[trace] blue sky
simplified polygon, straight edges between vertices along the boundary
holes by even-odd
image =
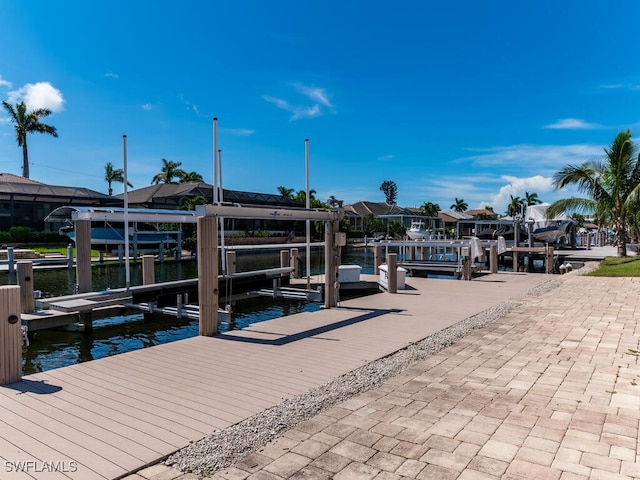
[[[510,196],[533,192],[547,202],[575,193],[553,190],[550,177],[562,166],[600,157],[620,130],[640,131],[640,69],[637,24],[640,17],[640,1],[471,1],[445,2],[421,1],[376,2],[366,1],[157,1],[63,2],[6,0],[1,2],[0,99],[53,110],[44,121],[58,128],[59,138],[35,134],[28,136],[31,178],[46,183],[87,187],[105,193],[104,169],[107,162],[123,167],[122,134],[127,134],[129,180],[137,188],[148,186],[165,159],[182,162],[182,169],[200,172],[207,182],[213,183],[213,117],[218,117],[224,188],[276,194],[278,186],[305,189],[304,139],[310,138],[310,184],[321,200],[331,195],[350,203],[360,200],[384,201],[380,183],[392,179],[398,186],[398,205],[412,207],[430,201],[447,210],[457,196],[474,208],[489,205],[504,213]],[[22,174],[22,154],[4,110],[0,114],[0,171]]]

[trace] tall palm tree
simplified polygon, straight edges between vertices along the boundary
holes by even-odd
[[[115,169],[112,163],[108,162],[105,167],[105,180],[108,184],[108,194],[110,197],[113,193],[112,182],[124,183],[124,169]],[[128,186],[133,188],[133,186],[130,182],[126,182]]]
[[[461,213],[467,210],[468,208],[468,204],[462,199],[458,199],[456,196],[454,204],[452,204],[450,208],[454,210],[456,212]]]
[[[626,256],[626,244],[629,239],[628,222],[640,198],[640,155],[636,155],[636,147],[631,140],[631,130],[617,134],[610,147],[604,149],[605,157],[602,161],[593,160],[577,165],[568,165],[554,174],[554,182],[556,189],[575,184],[579,192],[586,194],[584,198],[573,197],[556,201],[547,209],[547,216],[552,217],[564,211],[593,212],[601,216],[608,216],[611,220],[614,233],[613,244],[617,246],[618,256]]]
[[[56,128],[47,124],[40,122],[40,118],[48,116],[53,112],[51,110],[44,108],[37,109],[27,112],[27,108],[25,102],[17,103],[15,106],[5,101],[1,102],[10,116],[10,121],[15,124],[16,137],[18,144],[23,149],[23,176],[29,179],[29,168],[27,138],[27,134],[32,132],[49,134],[58,138]]]
[[[525,200],[518,196],[514,197],[513,195],[510,195],[510,203],[507,208],[507,212],[506,212],[508,216],[515,216],[522,213],[523,208],[526,202]]]
[[[280,185],[282,186],[278,186],[278,191],[280,195],[290,198],[293,198],[293,194],[295,190],[291,188],[287,188],[287,187]]]
[[[153,178],[151,182],[152,184],[167,183],[177,183],[172,180],[176,179],[180,179],[184,177],[186,173],[185,171],[179,168],[183,162],[176,162],[164,159],[162,159],[163,165],[160,173],[156,174]]]
[[[543,202],[538,198],[538,194],[534,192],[530,193],[529,192],[525,192],[525,199],[526,206],[541,204]]]
[[[420,208],[421,213],[426,216],[429,217],[437,217],[440,210],[440,206],[437,204],[430,202],[425,202]]]
[[[190,171],[192,172],[184,172],[184,173],[180,178],[179,183],[196,182],[203,182],[204,180],[202,176],[202,175],[195,171]]]

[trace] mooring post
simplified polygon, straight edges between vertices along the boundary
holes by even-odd
[[[379,276],[380,272],[379,267],[382,263],[382,246],[380,245],[375,245],[374,248],[374,274]]]
[[[551,246],[547,246],[545,264],[546,273],[551,274],[549,273],[553,273],[554,255],[554,248]]]
[[[518,270],[518,252],[512,249],[513,265],[513,272],[517,272]]]
[[[17,274],[18,284],[20,288],[21,296],[21,313],[30,313],[34,312],[34,299],[33,276],[33,267],[31,261],[19,261],[17,264]]]
[[[0,385],[8,384],[20,381],[22,377],[22,347],[23,343],[21,323],[21,311],[20,287],[17,285],[0,286]]]
[[[398,276],[397,271],[397,253],[389,253],[387,256],[388,280],[388,293],[397,293],[397,280]]]
[[[14,247],[7,247],[8,270],[10,278],[12,278],[15,274],[15,266],[14,251]]]
[[[73,269],[74,262],[73,247],[70,243],[67,247],[67,264],[69,271],[72,271]]]
[[[124,248],[122,244],[119,244],[117,249],[118,255],[118,262],[119,266],[122,266],[124,262]]]
[[[218,334],[218,308],[219,296],[218,273],[219,268],[218,247],[218,218],[214,216],[197,217],[197,237],[198,241],[197,250],[198,274],[199,328],[199,336],[211,336]]]
[[[78,293],[90,292],[92,288],[91,255],[91,222],[88,220],[77,220],[74,225],[76,241],[76,282],[78,286]]]
[[[491,245],[490,248],[490,272],[493,273],[497,273],[498,271],[498,260],[497,249],[497,245]]]
[[[181,260],[182,258],[183,235],[182,231],[179,231],[177,237],[177,241],[175,259],[177,260]]]
[[[280,266],[281,268],[285,268],[290,266],[289,261],[290,263],[290,254],[288,250],[281,250],[280,253]]]
[[[227,274],[232,274],[236,273],[236,252],[234,251],[227,250],[226,253],[226,262]]]
[[[159,245],[159,255],[158,253],[160,263],[163,264],[164,264],[165,251],[164,242],[163,240]]]
[[[298,263],[298,249],[293,247],[290,251],[290,264],[293,268],[292,277],[294,278],[298,278],[299,274]]]
[[[150,285],[155,283],[155,261],[153,255],[143,255],[142,260],[142,277],[143,285]]]

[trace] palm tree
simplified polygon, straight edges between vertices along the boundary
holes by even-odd
[[[381,184],[380,189],[384,194],[386,203],[392,205],[396,205],[397,197],[397,186],[394,181],[386,180]]]
[[[115,169],[112,163],[110,162],[105,165],[105,180],[108,184],[108,194],[110,197],[113,193],[112,182],[124,183],[124,169]],[[133,188],[133,186],[130,182],[126,182],[128,186]]]
[[[437,204],[430,202],[425,202],[420,208],[421,213],[426,216],[429,217],[437,217],[440,210],[440,206]]]
[[[521,214],[526,202],[525,200],[518,196],[514,197],[513,195],[510,195],[510,203],[507,208],[507,212],[506,212],[508,216],[516,216],[519,214]]]
[[[636,147],[631,140],[631,130],[618,133],[609,149],[604,148],[605,156],[603,161],[591,160],[578,165],[568,165],[554,174],[554,184],[558,189],[575,183],[579,192],[586,194],[585,198],[572,197],[554,202],[547,211],[547,216],[552,217],[564,211],[589,211],[611,219],[614,234],[613,244],[617,246],[618,256],[626,256],[626,244],[629,238],[628,222],[640,198],[640,156],[636,156]]]
[[[10,121],[15,124],[16,137],[18,144],[23,149],[23,176],[29,179],[29,168],[27,138],[27,134],[33,132],[46,133],[58,138],[58,135],[55,127],[40,122],[40,118],[48,116],[53,112],[51,110],[44,108],[37,109],[27,112],[27,108],[25,102],[18,103],[14,106],[4,100],[2,103],[4,107],[10,115]]]
[[[196,182],[203,182],[204,180],[202,176],[202,175],[195,171],[191,171],[193,172],[184,172],[182,176],[180,176],[180,180],[179,183]]]
[[[156,185],[160,183],[176,183],[172,181],[176,178],[179,179],[184,178],[186,172],[178,167],[180,167],[182,163],[180,162],[176,162],[164,159],[162,159],[163,164],[161,172],[155,175],[152,180],[151,183]]]
[[[290,198],[293,198],[293,194],[295,190],[291,188],[287,188],[283,186],[279,186],[278,189],[277,189],[280,195]]]
[[[541,204],[543,202],[538,198],[538,194],[534,192],[530,193],[529,192],[525,192],[525,200],[526,206]]]
[[[454,210],[456,212],[461,213],[467,210],[468,208],[468,204],[462,199],[458,199],[456,196],[454,204],[452,204],[450,208]]]

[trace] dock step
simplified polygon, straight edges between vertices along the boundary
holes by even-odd
[[[50,303],[49,304],[50,309],[67,313],[77,312],[82,313],[95,310],[100,308],[127,303],[132,301],[132,296],[122,297],[120,296],[115,298],[108,298],[102,299],[95,297],[93,299],[81,298],[66,300],[62,300]]]
[[[307,290],[294,288],[280,287],[282,288],[270,289],[261,289],[251,293],[260,296],[266,296],[276,298],[282,298],[313,301],[322,301],[322,292],[315,290]]]

